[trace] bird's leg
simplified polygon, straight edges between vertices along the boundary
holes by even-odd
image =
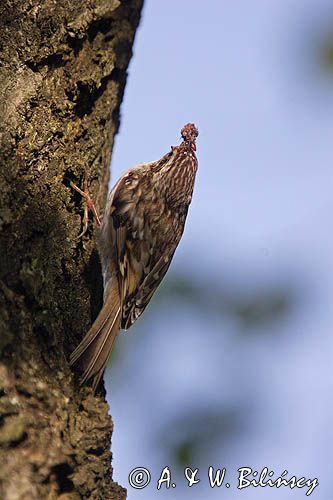
[[[96,222],[99,227],[101,222],[94,203],[89,193],[87,181],[88,180],[84,179],[83,186],[83,190],[76,186],[71,180],[70,183],[71,187],[79,193],[85,200],[85,204],[83,220],[83,229],[78,238],[83,237],[87,230],[88,226],[89,214],[89,210],[91,211]]]

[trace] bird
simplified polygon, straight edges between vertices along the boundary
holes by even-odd
[[[97,246],[100,257],[104,288],[103,305],[96,319],[83,339],[70,356],[70,366],[79,363],[82,374],[80,384],[91,382],[94,393],[98,387],[117,336],[120,330],[128,330],[144,311],[167,271],[183,233],[189,207],[191,203],[198,163],[196,155],[196,141],[199,131],[193,123],[188,123],[181,130],[181,143],[174,147],[159,160],[140,164],[127,170],[120,178],[110,192],[102,220],[100,221],[87,189],[83,191],[72,183],[73,187],[85,197],[87,208],[92,211],[99,226],[97,234]],[[88,217],[84,218],[85,230]]]

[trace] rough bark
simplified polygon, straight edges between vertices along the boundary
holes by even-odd
[[[0,485],[0,499],[74,499],[83,498],[124,499],[127,492],[112,481],[110,442],[113,427],[103,395],[94,396],[89,388],[79,388],[77,376],[68,367],[68,355],[85,333],[101,305],[102,287],[97,253],[94,246],[92,225],[83,240],[76,239],[82,228],[82,198],[69,187],[69,179],[80,185],[85,174],[90,186],[90,192],[103,209],[107,192],[108,170],[114,137],[118,127],[119,111],[134,37],[143,0],[11,0],[2,0],[0,8],[0,135]]]

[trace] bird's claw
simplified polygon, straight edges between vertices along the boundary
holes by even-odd
[[[91,211],[96,222],[99,227],[101,224],[100,218],[98,214],[94,203],[89,193],[88,186],[86,179],[84,179],[83,186],[83,190],[76,185],[70,180],[70,186],[75,190],[85,199],[85,203],[83,221],[83,229],[78,238],[79,239],[83,237],[87,231],[88,227],[89,215],[89,210]]]

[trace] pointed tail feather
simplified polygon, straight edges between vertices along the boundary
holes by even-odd
[[[119,293],[119,288],[117,279],[113,279],[108,287],[106,300],[98,316],[90,329],[82,341],[70,356],[70,366],[79,361],[83,372],[81,384],[83,384],[90,379],[93,379],[93,390],[95,391],[104,372],[107,361],[112,349],[120,327],[121,315],[121,309]]]

